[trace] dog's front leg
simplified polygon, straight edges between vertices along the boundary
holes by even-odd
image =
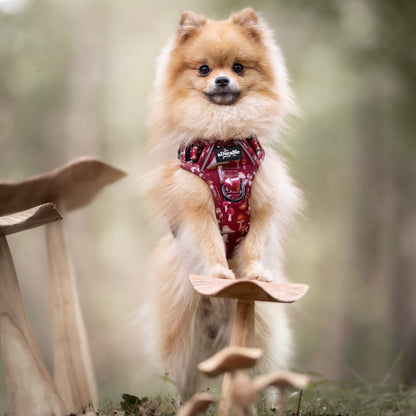
[[[268,239],[267,222],[266,218],[262,218],[257,220],[254,217],[251,222],[250,229],[242,243],[240,250],[239,273],[245,278],[264,281],[273,281],[273,274],[263,266],[263,259],[265,251],[266,243]]]
[[[264,185],[265,180],[262,175],[263,171],[259,170],[259,176],[253,184],[252,195],[250,202],[251,213],[250,226],[248,233],[243,240],[238,249],[237,256],[237,264],[236,269],[239,276],[255,280],[270,281],[274,280],[272,272],[264,267],[265,262],[266,248],[269,242],[271,235],[275,229],[273,225],[273,218],[275,214],[275,201],[272,200],[270,193]]]
[[[198,263],[202,263],[203,273],[210,277],[233,279],[235,278],[234,274],[228,267],[223,240],[219,231],[215,216],[212,216],[207,207],[202,207],[192,211],[181,225],[178,231],[178,238],[185,248],[185,252],[190,253],[192,257],[196,259]]]
[[[224,242],[220,232],[215,214],[214,204],[210,190],[206,186],[199,177],[189,177],[188,173],[183,171],[188,180],[187,185],[194,184],[194,187],[188,187],[187,198],[180,201],[180,207],[179,211],[184,214],[178,221],[177,237],[180,243],[183,247],[183,252],[201,264],[204,273],[208,276],[220,278],[235,279],[234,273],[229,269],[226,257]]]

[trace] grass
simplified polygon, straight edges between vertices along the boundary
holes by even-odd
[[[298,413],[299,391],[292,391],[287,399],[285,416],[412,416],[416,416],[416,388],[411,388],[399,385],[392,386],[345,383],[335,383],[324,380],[311,383],[311,387],[303,392]],[[146,397],[142,398],[130,395],[123,395],[120,405],[114,408],[110,401],[103,403],[101,411],[107,415],[112,415],[119,411],[126,411],[125,415],[138,416],[175,416],[179,404],[175,397],[162,397],[150,399]],[[275,411],[259,405],[258,416],[265,416],[274,415]],[[206,411],[205,416],[213,416],[217,413],[215,407]]]
[[[314,386],[303,393],[302,398],[299,415],[306,416],[400,416],[416,416],[416,390],[402,386],[391,386],[355,385],[348,383],[330,383],[324,382]],[[287,415],[294,415],[299,396],[296,391],[289,399],[287,403]]]
[[[286,407],[285,416],[416,416],[416,387],[411,388],[403,385],[388,385],[384,382],[375,385],[367,383],[362,380],[353,382],[332,382],[318,377],[318,380],[311,383],[309,388],[302,392],[298,414],[298,410],[300,392],[293,390],[289,392]],[[115,403],[109,399],[105,399],[100,402],[100,415],[151,416],[174,416],[179,408],[179,403],[176,396],[167,396],[151,398],[124,394],[119,403]],[[273,409],[267,408],[260,403],[257,416],[270,416],[276,413]],[[212,407],[204,415],[209,416],[216,416],[216,407]],[[7,416],[6,412],[3,416]]]

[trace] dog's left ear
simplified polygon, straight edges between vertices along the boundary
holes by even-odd
[[[261,20],[255,11],[251,8],[246,8],[241,11],[230,16],[231,22],[243,28],[246,33],[252,37],[257,41],[261,41],[264,28],[263,24]]]

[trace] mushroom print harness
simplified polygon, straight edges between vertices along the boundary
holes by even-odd
[[[243,140],[234,140],[210,142],[203,140],[197,140],[189,144],[183,144],[179,147],[178,154],[180,161],[180,167],[198,176],[205,181],[211,190],[215,206],[215,212],[219,228],[224,240],[228,260],[232,257],[237,246],[248,232],[250,224],[250,201],[251,189],[257,170],[264,158],[265,153],[256,138],[251,137]]]

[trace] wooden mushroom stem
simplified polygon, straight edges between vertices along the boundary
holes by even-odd
[[[253,300],[238,300],[236,310],[234,323],[231,337],[230,346],[251,347],[255,345],[255,304]]]
[[[25,310],[12,258],[5,235],[11,232],[16,232],[36,226],[49,221],[54,221],[61,218],[51,203],[20,213],[0,218],[0,321],[1,349],[4,366],[9,406],[9,413],[13,416],[40,416],[49,415],[62,416],[68,413],[63,401],[46,367],[41,355]]]
[[[253,300],[238,300],[236,310],[233,328],[231,337],[230,346],[251,347],[255,345],[255,304]],[[232,402],[230,399],[233,395],[233,387],[235,374],[228,372],[224,374],[218,412],[218,416],[229,415],[231,410]]]
[[[54,379],[68,409],[72,412],[76,412],[87,406],[91,401],[96,407],[97,403],[97,390],[86,330],[82,314],[73,267],[67,250],[62,223],[54,223],[46,225],[46,235],[48,256],[50,272],[50,285],[52,316],[52,326],[54,369]]]
[[[259,400],[259,396],[253,385],[252,381],[248,373],[242,370],[235,370],[228,373],[230,376],[229,396],[227,398],[231,405],[229,409],[229,415],[231,414],[235,416],[246,416],[254,413],[254,406]]]

